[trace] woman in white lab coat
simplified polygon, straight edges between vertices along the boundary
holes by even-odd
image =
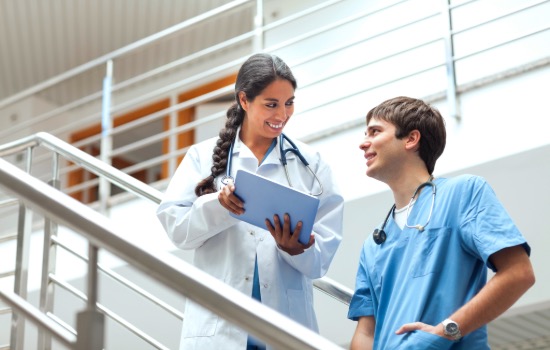
[[[202,142],[191,147],[171,180],[157,214],[170,239],[181,249],[194,249],[194,265],[231,286],[313,330],[318,331],[313,305],[312,281],[325,275],[341,241],[343,210],[343,199],[336,185],[330,168],[312,148],[302,142],[294,141],[323,186],[318,213],[307,245],[302,245],[283,223],[289,219],[275,217],[262,229],[234,218],[229,213],[242,213],[242,202],[233,194],[234,184],[226,185],[221,181],[227,170],[228,157],[231,157],[230,175],[234,176],[238,169],[244,169],[288,186],[288,182],[280,160],[279,137],[294,111],[294,94],[296,82],[288,66],[277,56],[262,53],[251,56],[240,68],[235,86],[236,102],[228,109],[226,124],[217,137]],[[250,337],[247,333],[193,302],[187,301],[180,349],[264,349],[265,345]],[[306,193],[318,193],[320,189],[318,182],[294,154],[287,152],[288,170],[293,187]],[[232,155],[228,154],[233,143]]]

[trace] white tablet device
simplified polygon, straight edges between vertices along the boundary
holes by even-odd
[[[231,216],[264,229],[267,229],[265,222],[268,218],[273,224],[273,217],[276,213],[283,223],[285,213],[289,214],[290,218],[291,232],[293,232],[298,222],[302,220],[302,229],[298,240],[303,244],[308,244],[311,233],[320,202],[318,198],[289,187],[279,184],[269,179],[253,173],[241,169],[237,171],[235,178],[235,193],[244,203],[244,208],[245,212],[241,215],[230,213]]]

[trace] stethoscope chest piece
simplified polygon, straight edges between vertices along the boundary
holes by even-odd
[[[387,237],[387,236],[384,230],[382,229],[375,229],[373,233],[373,239],[376,244],[379,245],[385,242]]]
[[[224,175],[221,179],[221,182],[225,185],[229,185],[234,183],[234,178],[231,176]]]
[[[394,210],[395,208],[395,203],[391,208],[386,217],[381,228],[379,230],[378,228],[374,230],[372,235],[373,237],[374,242],[378,245],[380,245],[385,242],[387,238],[387,234],[385,233],[384,229],[390,216]]]

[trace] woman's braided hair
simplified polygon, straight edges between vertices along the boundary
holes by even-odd
[[[260,53],[251,56],[243,64],[238,73],[235,85],[235,101],[229,108],[226,113],[227,119],[225,127],[220,130],[219,137],[214,148],[212,157],[213,163],[211,170],[211,174],[199,182],[195,188],[195,192],[198,197],[203,195],[216,192],[215,182],[215,178],[226,171],[229,148],[236,138],[237,129],[241,126],[245,116],[245,112],[239,103],[239,92],[244,92],[247,100],[252,102],[269,84],[278,79],[283,79],[289,81],[295,90],[297,86],[296,81],[289,67],[278,57],[274,55],[264,53]]]

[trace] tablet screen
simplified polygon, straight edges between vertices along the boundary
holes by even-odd
[[[266,230],[265,219],[269,219],[273,224],[273,216],[277,213],[282,222],[285,213],[289,213],[290,219],[291,231],[294,232],[297,222],[302,221],[302,228],[299,239],[302,244],[308,244],[319,205],[319,198],[285,186],[261,176],[241,169],[237,171],[235,178],[235,193],[244,203],[245,212],[241,215],[230,213],[231,216]]]

